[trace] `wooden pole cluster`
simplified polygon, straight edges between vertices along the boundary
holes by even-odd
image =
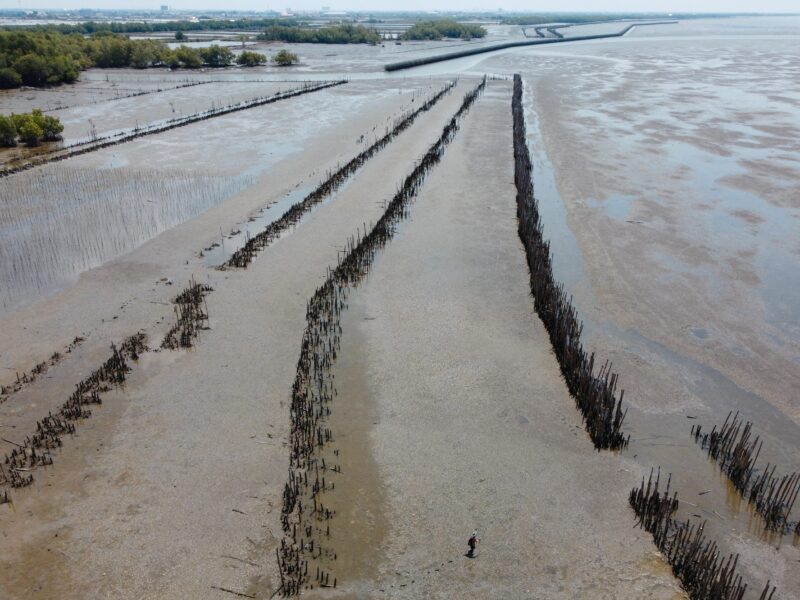
[[[672,519],[679,505],[676,493],[669,497],[669,479],[664,494],[659,492],[660,469],[654,483],[652,469],[646,485],[643,478],[641,487],[632,489],[628,501],[639,519],[636,524],[652,534],[656,545],[661,551],[692,600],[742,600],[747,589],[736,569],[739,556],[731,554],[725,558],[721,555],[715,542],[707,540],[704,533],[705,522],[696,527],[691,521],[679,522]],[[772,599],[776,590],[767,583],[759,599],[764,600]]]
[[[30,485],[34,481],[31,471],[37,467],[51,465],[53,461],[51,450],[62,445],[62,435],[75,433],[75,422],[91,416],[90,404],[102,404],[101,394],[123,385],[130,368],[127,361],[136,361],[142,353],[148,351],[146,334],[140,332],[125,339],[118,348],[112,344],[112,354],[102,366],[76,385],[76,389],[54,414],[50,413],[36,424],[36,432],[21,443],[5,440],[15,446],[0,465],[0,484],[17,488]],[[192,278],[189,285],[174,300],[177,319],[162,341],[161,347],[172,349],[192,347],[200,329],[207,329],[208,313],[204,297],[212,290],[210,286],[198,283]],[[77,338],[67,348],[68,353],[84,339]]]
[[[532,167],[526,136],[525,118],[522,104],[523,92],[521,77],[515,73],[512,103],[515,168],[515,181],[517,189],[517,211],[519,235],[525,249],[530,273],[530,283],[536,311],[546,328],[568,388],[582,414],[585,426],[597,450],[625,448],[629,440],[621,431],[626,412],[622,410],[623,391],[616,395],[618,375],[611,372],[611,366],[607,361],[595,375],[594,368],[594,354],[587,355],[581,343],[582,324],[573,305],[562,284],[556,282],[553,274],[549,243],[544,237],[537,202],[533,192]]]
[[[304,199],[291,207],[278,219],[267,225],[265,229],[247,241],[242,248],[236,251],[221,268],[230,267],[246,268],[258,252],[269,246],[284,232],[294,225],[309,211],[342,185],[371,158],[384,148],[413,123],[420,114],[429,110],[442,98],[453,89],[457,82],[453,80],[447,84],[437,93],[415,110],[407,113],[395,123],[393,129],[333,173]]]
[[[161,348],[168,349],[191,348],[201,329],[208,329],[208,311],[205,299],[206,294],[214,289],[209,286],[197,283],[192,276],[189,286],[182,291],[173,301],[175,305],[176,322],[166,334],[161,343]]]
[[[752,437],[752,422],[740,420],[738,410],[735,415],[730,411],[720,429],[714,426],[710,433],[702,433],[702,426],[692,426],[691,434],[694,438],[728,477],[738,492],[753,506],[757,513],[763,517],[767,529],[783,534],[800,527],[800,521],[791,524],[790,519],[793,507],[800,493],[800,471],[781,477],[775,477],[775,466],[768,463],[759,476],[756,464],[763,444],[758,437]]]
[[[182,117],[178,117],[159,123],[142,128],[137,128],[112,136],[94,139],[76,144],[66,149],[61,148],[14,166],[8,168],[0,169],[0,178],[4,177],[42,165],[63,160],[97,150],[127,142],[142,137],[159,133],[235,112],[269,104],[293,97],[348,83],[344,80],[313,84],[305,83],[301,88],[278,93],[267,97],[260,97],[226,106],[214,108]]]
[[[663,495],[659,493],[660,475],[660,467],[653,483],[653,470],[652,468],[645,488],[643,477],[641,487],[633,489],[629,496],[629,502],[639,518],[638,525],[653,535],[657,546],[661,547],[664,543],[668,532],[667,526],[670,522],[670,517],[677,511],[679,504],[676,492],[671,499],[669,493],[671,475],[668,479],[667,485]]]
[[[441,135],[404,181],[375,226],[368,232],[366,227],[348,240],[335,268],[328,270],[328,276],[307,304],[307,326],[303,336],[291,401],[290,468],[283,495],[282,520],[284,535],[276,555],[281,576],[281,591],[285,597],[294,595],[307,588],[324,587],[336,587],[338,579],[330,577],[330,572],[318,567],[313,582],[309,573],[309,562],[324,559],[336,561],[337,555],[326,543],[330,536],[330,522],[337,513],[324,505],[324,492],[334,489],[334,483],[325,479],[327,470],[340,472],[338,465],[328,465],[322,455],[322,448],[334,439],[326,423],[331,411],[330,406],[337,394],[333,368],[340,345],[341,328],[340,315],[347,307],[348,294],[368,274],[376,253],[393,238],[398,223],[407,216],[408,207],[428,174],[440,161],[447,145],[451,142],[459,128],[460,121],[486,86],[485,79],[465,96],[459,109],[444,128]]]
[[[18,391],[28,384],[33,382],[41,375],[47,372],[49,368],[56,365],[63,360],[65,354],[69,354],[84,341],[84,337],[76,336],[73,341],[68,344],[63,354],[57,351],[53,353],[47,361],[43,361],[34,366],[29,373],[25,373],[21,376],[17,372],[15,381],[8,385],[0,385],[0,397],[10,395]]]
[[[75,433],[75,422],[92,416],[88,405],[103,403],[100,394],[122,385],[130,369],[126,360],[136,360],[140,354],[147,349],[145,333],[138,333],[124,340],[118,350],[115,344],[111,346],[112,354],[102,366],[76,385],[76,389],[54,414],[50,413],[36,424],[35,434],[26,437],[22,443],[4,440],[17,446],[6,454],[0,468],[0,485],[7,485],[15,488],[29,486],[33,481],[33,476],[30,472],[38,467],[52,465],[53,461],[51,450],[62,445],[61,436]]]

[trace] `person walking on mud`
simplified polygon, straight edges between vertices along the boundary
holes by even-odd
[[[469,550],[467,554],[468,558],[475,558],[477,546],[480,541],[477,530],[474,530],[471,535],[468,541]]]

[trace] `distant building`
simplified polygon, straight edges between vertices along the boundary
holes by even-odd
[[[167,5],[161,5],[160,8],[161,11],[164,12],[168,11],[169,10],[169,6]]]

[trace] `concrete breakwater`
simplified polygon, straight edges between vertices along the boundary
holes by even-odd
[[[548,44],[622,37],[637,26],[674,24],[678,21],[661,21],[644,23],[632,24],[615,33],[568,37],[570,38],[560,37],[537,39],[529,39],[464,50],[438,55],[425,57],[392,63],[385,65],[384,69],[389,72],[406,69],[439,62],[490,52],[512,48]]]

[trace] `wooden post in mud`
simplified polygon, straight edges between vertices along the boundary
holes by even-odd
[[[95,134],[90,141],[79,142],[68,148],[60,148],[12,167],[0,169],[0,179],[41,165],[59,161],[123,143],[145,136],[152,135],[224,115],[277,102],[286,99],[345,84],[346,80],[320,82],[312,85],[305,84],[299,88],[283,92],[267,97],[261,97],[184,116],[170,119],[163,123],[159,123],[143,128],[137,128],[121,133],[98,138]]]
[[[166,349],[191,348],[198,335],[200,330],[208,328],[208,311],[205,296],[214,289],[209,286],[197,283],[192,276],[188,286],[173,300],[175,307],[176,322],[166,334],[161,343],[161,348]]]
[[[32,469],[53,465],[51,450],[62,446],[62,436],[74,434],[75,430],[75,422],[88,418],[93,413],[87,406],[102,404],[101,394],[123,384],[130,369],[127,360],[136,360],[141,353],[147,350],[146,335],[140,332],[125,339],[119,348],[112,344],[110,357],[96,370],[76,385],[76,389],[54,414],[52,412],[36,423],[36,431],[13,449],[3,459],[4,468],[0,469],[0,485],[7,485],[13,488],[19,488],[31,485],[34,480]],[[7,500],[7,491],[3,495]]]

